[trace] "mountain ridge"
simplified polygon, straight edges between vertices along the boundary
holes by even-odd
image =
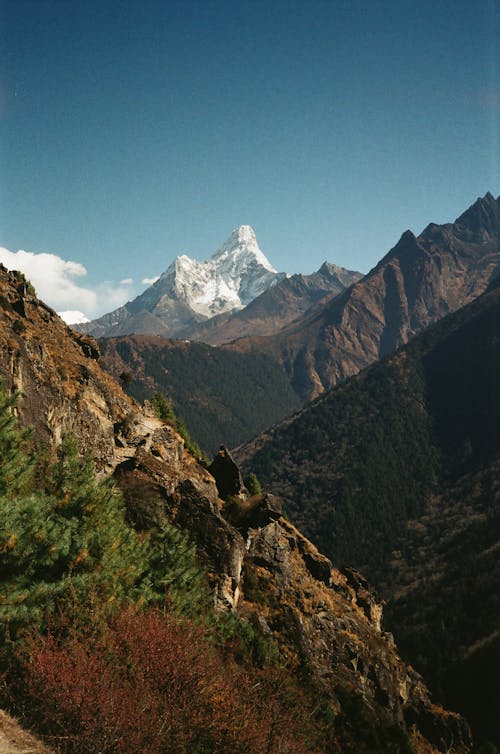
[[[276,334],[295,320],[301,317],[319,301],[331,295],[338,295],[362,277],[362,273],[345,269],[325,260],[318,271],[308,275],[296,274],[284,278],[255,298],[249,304],[239,311],[216,316],[207,321],[191,327],[186,332],[186,337],[214,345],[223,345],[237,339],[257,334],[266,336]]]
[[[296,391],[304,401],[313,399],[329,388],[402,345],[429,325],[472,300],[486,289],[491,280],[500,273],[500,199],[489,194],[479,199],[452,223],[441,225],[431,224],[417,237],[409,230],[405,231],[397,243],[368,274],[335,297],[327,297],[311,308],[303,317],[269,338],[243,338],[234,345],[241,350],[265,349],[283,364]]]

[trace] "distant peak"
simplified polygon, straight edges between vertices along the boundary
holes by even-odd
[[[241,256],[253,259],[260,265],[269,271],[275,273],[276,271],[259,247],[255,233],[253,229],[250,225],[242,225],[233,230],[231,234],[225,242],[212,256],[212,260],[218,260],[235,256]]]
[[[250,225],[241,225],[233,231],[233,236],[241,243],[246,243],[257,242],[255,233],[253,229]]]
[[[337,276],[343,272],[352,272],[352,270],[346,270],[345,267],[340,267],[332,262],[324,262],[321,266],[318,271],[322,275]]]
[[[488,191],[484,197],[480,197],[461,215],[455,221],[456,225],[467,228],[471,231],[476,233],[480,232],[497,233],[500,223],[500,197],[496,198]]]
[[[234,229],[221,248],[216,254],[220,254],[220,251],[230,249],[241,246],[252,247],[258,248],[258,245],[255,233],[253,229],[250,225],[242,225]]]

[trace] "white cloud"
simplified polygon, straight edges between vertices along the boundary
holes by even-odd
[[[89,319],[82,312],[73,310],[64,311],[58,312],[59,316],[69,325],[74,324],[81,324],[89,322]]]
[[[22,251],[12,252],[0,246],[0,262],[9,269],[21,271],[33,284],[39,297],[46,303],[57,311],[77,313],[84,317],[95,318],[122,305],[135,296],[135,292],[132,287],[132,279],[128,278],[118,283],[111,281],[104,281],[93,288],[82,285],[79,280],[87,275],[87,269],[80,263],[65,260],[56,255],[48,253],[37,253]]]
[[[152,285],[161,277],[158,275],[150,278],[143,278],[141,282],[146,285]]]

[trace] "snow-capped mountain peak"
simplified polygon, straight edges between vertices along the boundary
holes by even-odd
[[[101,335],[105,332],[134,331],[154,328],[154,332],[166,332],[173,337],[181,335],[185,328],[216,315],[241,309],[266,290],[287,275],[276,271],[259,247],[254,230],[248,225],[241,225],[233,231],[222,246],[207,261],[198,261],[183,253],[174,260],[156,282],[133,301],[90,324],[87,331]]]
[[[156,286],[160,287],[176,299],[183,302],[194,312],[204,318],[242,308],[276,281],[282,277],[273,267],[260,249],[253,229],[248,225],[241,225],[233,231],[226,241],[212,256],[209,260],[200,262],[184,254],[177,257],[162,276]]]
[[[253,229],[250,225],[241,225],[233,231],[225,242],[212,256],[212,260],[238,256],[243,258],[247,263],[253,258],[259,264],[270,272],[277,272],[267,259],[259,247],[255,233]]]

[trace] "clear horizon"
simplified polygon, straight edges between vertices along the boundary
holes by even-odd
[[[4,53],[0,85],[0,245],[16,253],[20,248],[33,255],[26,261],[46,283],[55,309],[79,309],[94,318],[135,297],[181,253],[201,260],[209,258],[237,226],[249,223],[270,263],[280,271],[311,273],[327,261],[367,273],[408,228],[418,235],[429,222],[450,223],[480,196],[500,193],[498,139],[500,131],[500,6],[498,1],[470,2],[304,2],[258,1],[84,2],[1,0],[0,37]]]

